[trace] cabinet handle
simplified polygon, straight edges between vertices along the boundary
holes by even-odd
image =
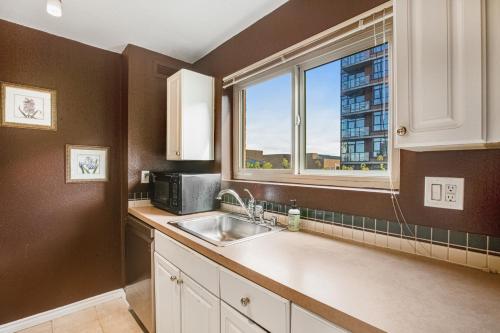
[[[242,297],[240,301],[242,305],[242,306],[246,306],[250,303],[250,299],[247,297],[243,297],[243,299]]]
[[[178,279],[177,282],[178,286],[179,285],[183,284],[183,280],[182,279]]]
[[[404,126],[400,126],[397,130],[396,132],[398,136],[403,136],[407,134],[407,128]]]
[[[170,279],[170,281],[175,282],[173,281],[177,280],[177,277],[175,276],[171,276]]]
[[[179,156],[180,156],[180,152],[178,151],[176,151],[176,155]]]

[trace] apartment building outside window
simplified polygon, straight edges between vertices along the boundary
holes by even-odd
[[[387,44],[382,44],[348,57],[348,61],[342,61],[342,101],[346,101],[344,105],[351,105],[348,101],[373,101],[365,107],[362,112],[342,112],[342,124],[346,124],[347,128],[343,130],[341,142],[347,147],[352,147],[352,142],[356,142],[356,147],[361,146],[360,142],[364,143],[362,152],[356,150],[355,155],[348,148],[341,156],[341,168],[351,170],[387,170],[387,148],[384,153],[380,153],[386,145],[388,133],[388,87],[387,83],[388,75],[388,53]],[[352,83],[357,77],[364,77],[366,81]],[[357,124],[353,129],[349,128],[353,122]],[[377,148],[377,154],[373,153]]]
[[[389,121],[389,51],[388,42],[350,53],[346,52],[339,57],[335,53],[298,61],[288,67],[282,66],[269,73],[265,73],[236,86],[234,102],[237,110],[235,141],[239,144],[235,151],[235,177],[239,179],[302,182],[315,181],[324,183],[327,177],[347,177],[345,181],[365,174],[375,180],[388,175],[391,144],[388,137]]]

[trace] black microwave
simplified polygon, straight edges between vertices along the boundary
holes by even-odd
[[[172,173],[166,172],[151,172],[150,179],[151,202],[155,206],[175,214],[181,215],[194,213],[214,210],[219,207],[219,203],[216,197],[220,189],[221,174],[215,174]]]

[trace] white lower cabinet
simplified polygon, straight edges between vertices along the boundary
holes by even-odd
[[[155,301],[156,323],[156,333],[181,333],[181,310],[180,306],[181,302],[180,286],[177,282],[177,280],[180,275],[180,270],[156,253],[154,254],[155,282]]]
[[[155,297],[156,331],[158,333],[220,333],[220,300],[200,285],[180,271],[178,268],[157,253],[155,253]]]
[[[220,332],[220,300],[184,274],[181,272],[181,331],[184,333],[199,333],[203,332],[210,333],[216,333]]]
[[[288,300],[223,267],[156,230],[155,235],[155,252],[154,256],[155,276],[156,333],[303,333],[346,333],[347,331],[293,304]]]
[[[241,314],[222,301],[221,302],[221,333],[265,333],[266,331],[264,330],[251,320]]]
[[[221,299],[228,304],[244,315],[257,323],[262,327],[272,333],[286,333],[290,332],[290,302],[286,299],[226,269],[220,268],[220,285]]]
[[[347,333],[348,331],[332,323],[325,320],[294,304],[292,304],[291,319],[291,333]]]

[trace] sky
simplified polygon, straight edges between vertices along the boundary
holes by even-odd
[[[264,154],[290,154],[292,138],[292,81],[291,74],[287,73],[249,87],[246,90],[247,105],[246,134],[246,149],[264,150]],[[306,152],[340,156],[340,61],[335,61],[306,71],[306,109],[307,113],[306,126]]]

